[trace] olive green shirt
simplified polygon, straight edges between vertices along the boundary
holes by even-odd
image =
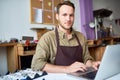
[[[55,30],[51,30],[53,31],[50,31],[44,34],[40,39],[36,47],[36,52],[33,57],[31,67],[33,70],[42,70],[45,65],[45,64],[49,62],[49,63],[54,64],[55,59],[57,50],[57,46],[56,39]],[[66,34],[58,29],[59,39],[60,45],[65,46],[77,46],[78,44],[78,43],[75,36],[73,35],[76,34],[80,42],[83,49],[83,57],[82,55],[84,63],[86,63],[87,60],[93,60],[93,59],[90,55],[88,49],[88,47],[86,43],[86,40],[82,33],[81,33],[77,31],[72,31],[72,36],[69,40],[66,35]]]

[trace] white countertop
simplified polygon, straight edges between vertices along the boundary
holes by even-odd
[[[41,75],[44,73],[40,71],[33,71],[30,69],[25,69],[27,70],[22,70],[18,72],[9,74],[9,75],[4,76],[0,77],[0,80],[18,80],[16,79],[21,80],[26,80],[26,77],[29,76],[30,78],[34,78],[34,77],[36,73],[40,75]],[[48,74],[41,77],[36,78],[33,80],[88,80],[80,77],[78,77],[72,76],[67,74],[59,73],[46,73]],[[119,80],[120,78],[120,73],[118,74],[114,75],[116,76],[111,77],[108,79],[105,80]]]

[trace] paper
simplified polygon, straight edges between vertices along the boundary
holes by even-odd
[[[42,18],[42,9],[35,8],[35,15],[34,19],[35,17],[34,21],[37,23],[42,23],[43,19]]]

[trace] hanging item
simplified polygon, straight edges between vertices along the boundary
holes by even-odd
[[[49,15],[47,15],[48,20],[49,19],[51,19],[53,18]]]
[[[43,0],[38,0],[41,2],[43,2]]]
[[[104,9],[95,10],[93,11],[94,17],[98,17],[98,16],[102,18],[107,17],[109,17],[112,13],[113,12],[107,9],[102,8]]]
[[[48,2],[48,3],[49,8],[52,4],[51,2]]]

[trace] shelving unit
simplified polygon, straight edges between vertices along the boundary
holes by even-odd
[[[107,45],[111,45],[120,43],[120,37],[119,37],[115,36],[117,37],[112,37],[104,38],[97,40],[88,40],[88,45],[90,53],[95,60],[97,61],[101,61],[103,55]]]
[[[18,53],[17,51],[18,55],[18,67],[19,69],[30,68],[33,55],[35,54],[36,44],[31,44],[27,46],[24,44],[17,44],[17,49]]]
[[[0,43],[0,47],[6,47],[7,51],[7,59],[8,71],[13,72],[19,69],[25,68],[26,67],[30,67],[32,56],[34,55],[36,47],[37,44],[31,44],[28,46],[24,45],[26,44],[12,43],[2,43],[1,45]],[[105,45],[103,46],[100,44],[103,42],[99,42],[99,40],[97,41],[89,40],[87,41],[92,41],[92,44],[90,45],[88,45],[90,52],[90,53],[93,57],[95,60],[101,60],[104,53],[106,47]],[[108,44],[106,45],[110,45],[120,43],[120,37],[118,36],[119,37],[114,37],[106,39],[102,38],[107,41],[109,42],[107,42]],[[25,64],[25,65],[23,65],[21,64]],[[27,66],[26,63],[28,64]],[[25,62],[26,60],[27,62]]]

